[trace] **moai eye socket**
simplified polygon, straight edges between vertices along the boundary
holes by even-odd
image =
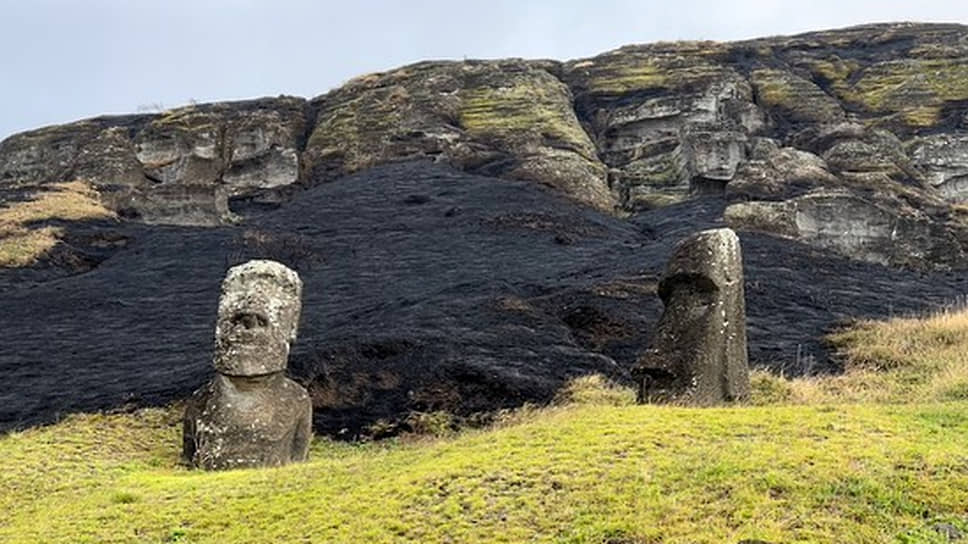
[[[233,315],[231,319],[232,326],[240,326],[248,330],[259,328],[264,328],[268,326],[268,320],[264,315],[253,312],[240,312]]]

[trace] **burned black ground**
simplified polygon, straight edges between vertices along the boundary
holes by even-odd
[[[292,376],[307,385],[314,399],[316,431],[350,438],[377,422],[390,431],[411,411],[449,410],[463,416],[550,399],[567,378],[596,372],[624,381],[637,356],[649,345],[650,331],[662,309],[654,286],[676,241],[697,230],[721,225],[722,199],[704,198],[620,220],[572,202],[534,184],[474,176],[424,162],[385,166],[304,191],[277,210],[249,218],[244,226],[210,228],[149,226],[123,222],[71,225],[69,258],[25,270],[0,270],[0,377],[0,431],[53,421],[67,413],[164,403],[186,397],[209,377],[218,285],[228,266],[253,257],[275,258],[297,269],[305,281],[304,316],[290,366]],[[742,233],[749,318],[749,344],[752,363],[789,374],[838,371],[821,336],[848,319],[910,314],[938,307],[968,292],[966,274],[902,270],[836,257],[793,241]]]

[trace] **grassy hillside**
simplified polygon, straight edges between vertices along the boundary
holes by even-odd
[[[185,470],[178,465],[179,408],[145,410],[127,414],[73,416],[56,425],[0,438],[0,542],[461,542],[730,543],[752,538],[775,542],[925,543],[946,541],[939,529],[968,531],[968,404],[937,384],[965,375],[968,315],[955,313],[926,319],[861,324],[836,338],[848,356],[848,373],[844,377],[789,381],[757,375],[755,406],[708,409],[631,405],[631,393],[590,378],[575,383],[556,406],[513,413],[493,428],[437,437],[405,437],[391,441],[352,445],[316,440],[309,463],[277,469],[206,473]],[[857,385],[874,376],[883,384],[869,389]]]

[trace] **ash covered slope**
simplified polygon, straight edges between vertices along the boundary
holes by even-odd
[[[636,357],[648,346],[651,329],[661,309],[654,285],[676,240],[698,229],[721,224],[723,200],[707,197],[622,220],[575,203],[531,183],[472,176],[439,165],[412,163],[381,167],[311,189],[278,210],[253,219],[244,227],[147,226],[129,222],[77,224],[71,235],[79,251],[88,237],[109,232],[126,243],[92,250],[92,259],[105,259],[83,274],[50,279],[43,268],[0,271],[4,310],[0,315],[0,372],[6,385],[0,393],[0,429],[48,421],[63,413],[183,399],[209,376],[218,285],[227,266],[250,257],[277,258],[298,269],[305,282],[304,316],[290,370],[312,392],[318,431],[350,436],[374,421],[399,422],[409,411],[450,410],[463,415],[549,399],[567,377],[599,372],[623,381]],[[751,347],[753,362],[793,373],[833,368],[817,339],[841,317],[903,313],[943,303],[968,290],[968,281],[962,275],[906,271],[833,256],[805,245],[758,234],[744,234]]]

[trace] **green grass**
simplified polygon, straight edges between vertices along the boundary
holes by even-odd
[[[763,372],[753,373],[753,385],[763,391],[762,401],[807,404],[858,402],[874,403],[939,402],[954,400],[968,400],[968,310],[949,310],[922,317],[896,318],[884,321],[862,321],[848,329],[831,335],[829,339],[845,360],[845,374],[832,377],[817,377],[788,380]]]
[[[308,463],[273,469],[205,473],[179,466],[180,408],[150,409],[128,414],[75,415],[55,425],[0,437],[0,542],[276,542],[528,542],[583,543],[731,543],[749,538],[773,542],[928,543],[945,541],[931,526],[945,522],[968,532],[968,401],[937,402],[945,395],[924,395],[938,377],[955,376],[967,361],[944,354],[966,352],[966,313],[951,312],[920,319],[862,323],[835,338],[848,360],[848,373],[824,383],[781,379],[757,373],[754,378],[754,405],[707,409],[634,405],[632,391],[593,377],[576,381],[550,406],[504,414],[492,429],[438,432],[447,423],[427,415],[426,428],[439,437],[411,436],[380,442],[345,444],[317,438]],[[925,388],[904,399],[857,395],[863,380],[874,380],[871,390],[896,385],[901,392],[917,374]],[[830,385],[840,378],[852,380],[850,387]]]
[[[968,417],[967,404],[802,406],[701,409],[624,405],[620,395],[542,410],[497,429],[466,432],[454,438],[345,445],[317,439],[309,463],[276,469],[205,473],[179,468],[177,410],[150,410],[127,415],[75,416],[55,426],[23,432],[0,439],[0,541],[7,542],[644,542],[735,542],[745,537],[784,542],[932,542],[928,526],[937,519],[961,524],[968,504]]]

